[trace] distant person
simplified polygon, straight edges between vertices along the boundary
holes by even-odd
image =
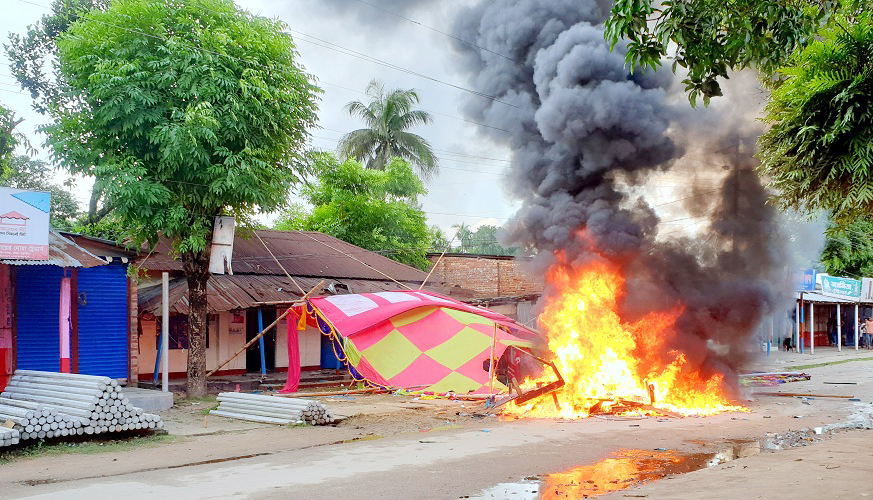
[[[867,316],[864,320],[864,346],[868,349],[873,349],[873,318]]]
[[[830,346],[835,346],[837,342],[837,326],[836,315],[832,314],[829,318],[827,324],[827,331],[829,336],[829,340]]]

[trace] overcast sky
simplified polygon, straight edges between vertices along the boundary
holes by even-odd
[[[316,76],[324,92],[319,108],[319,123],[322,129],[313,131],[313,147],[332,150],[343,133],[361,127],[360,122],[348,116],[342,108],[347,102],[366,98],[362,93],[370,79],[379,78],[390,88],[416,88],[421,98],[421,107],[433,113],[434,123],[413,130],[430,141],[440,157],[441,174],[428,185],[429,194],[421,201],[430,222],[448,230],[455,223],[501,225],[514,211],[513,201],[506,196],[501,184],[510,154],[504,147],[487,141],[477,134],[478,126],[462,121],[461,107],[465,99],[476,98],[465,92],[444,84],[324,47],[330,42],[416,73],[462,87],[469,86],[457,70],[458,60],[447,36],[387,13],[393,12],[447,33],[455,11],[468,1],[462,0],[447,2],[412,0],[271,0],[237,0],[238,5],[260,15],[279,18],[287,23],[298,46],[302,62],[308,72]],[[0,100],[27,120],[20,127],[33,138],[34,145],[41,145],[45,138],[32,132],[45,118],[31,111],[29,95],[20,94],[4,53],[0,57]],[[6,11],[0,19],[0,32],[6,42],[8,32],[24,33],[27,26],[48,12],[49,0],[2,0]],[[83,205],[87,201],[89,182],[81,180],[74,192]]]

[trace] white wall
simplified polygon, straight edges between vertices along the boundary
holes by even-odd
[[[231,318],[231,313],[227,312],[218,313],[218,323],[210,322],[209,329],[209,346],[206,351],[207,370],[213,369],[221,362],[239,350],[245,343],[245,323],[241,324],[241,334],[230,334],[229,330]],[[154,319],[147,321],[140,317],[140,325],[142,333],[139,344],[139,371],[140,375],[153,373],[157,351],[157,343],[159,336],[157,329],[157,321]],[[187,369],[187,359],[188,351],[184,349],[169,349],[169,373],[185,373]],[[222,368],[222,370],[245,370],[245,355],[240,355]]]
[[[245,345],[246,333],[246,323],[231,324],[233,314],[229,312],[218,313],[218,323],[210,322],[209,347],[206,351],[207,370],[214,369],[219,363],[235,353]],[[140,323],[142,332],[139,345],[139,375],[153,374],[156,353],[156,343],[158,336],[156,320],[145,321],[140,316]],[[301,368],[320,368],[321,334],[316,328],[308,326],[306,330],[298,332]],[[284,318],[277,326],[275,367],[288,369],[287,341],[287,323]],[[185,373],[187,369],[187,350],[179,349],[170,349],[170,373]],[[246,370],[246,356],[242,353],[220,370]],[[232,327],[241,333],[230,333]]]
[[[300,364],[302,368],[313,368],[320,367],[321,337],[321,333],[316,329],[308,325],[306,330],[298,331],[298,341],[300,352]],[[287,337],[287,320],[283,319],[277,326],[276,347],[276,368],[288,368]]]

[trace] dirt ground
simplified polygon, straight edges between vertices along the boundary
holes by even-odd
[[[622,420],[590,419],[578,421],[534,420],[508,420],[490,415],[480,403],[426,399],[389,395],[353,395],[320,399],[335,414],[350,417],[334,427],[286,427],[248,423],[203,414],[216,403],[207,401],[184,402],[163,414],[170,436],[162,440],[101,453],[24,455],[0,466],[0,498],[83,496],[101,498],[118,493],[135,481],[144,496],[280,498],[293,491],[294,498],[331,498],[355,488],[386,498],[456,498],[477,495],[498,483],[541,478],[582,465],[597,464],[624,450],[668,450],[683,454],[711,453],[736,440],[758,440],[763,444],[758,454],[686,474],[666,476],[671,479],[636,485],[603,498],[643,497],[658,498],[858,498],[873,493],[868,483],[873,474],[870,430],[828,430],[828,425],[873,418],[873,361],[868,353],[818,351],[814,357],[781,352],[761,361],[756,369],[775,370],[805,364],[836,363],[803,369],[812,376],[812,380],[755,389],[748,394],[750,413],[726,414],[705,418]],[[238,492],[220,481],[240,469],[263,479]],[[772,396],[780,392],[810,394],[810,398]],[[330,463],[324,470],[308,466],[314,463]],[[861,401],[820,396],[850,396]]]

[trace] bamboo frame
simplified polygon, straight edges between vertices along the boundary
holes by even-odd
[[[308,292],[303,295],[300,299],[292,303],[290,303],[288,309],[274,320],[270,325],[265,328],[257,335],[244,345],[241,349],[221,363],[215,368],[206,374],[207,378],[212,375],[230,362],[244,352],[256,342],[271,329],[274,327],[291,312],[293,306],[305,304],[307,298],[324,284],[326,280],[322,280]]]

